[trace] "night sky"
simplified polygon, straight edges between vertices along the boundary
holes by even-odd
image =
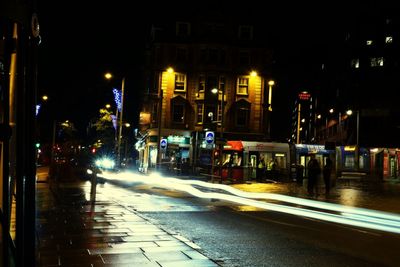
[[[74,123],[80,132],[84,133],[90,119],[98,115],[98,110],[107,103],[113,104],[112,85],[120,87],[122,76],[126,77],[124,116],[126,120],[136,126],[138,118],[138,110],[141,92],[137,82],[143,66],[143,51],[149,22],[155,19],[162,20],[171,10],[172,5],[165,6],[161,3],[141,3],[139,8],[135,2],[115,0],[110,2],[86,1],[69,0],[61,2],[57,1],[39,1],[38,11],[40,23],[42,42],[39,49],[38,96],[45,94],[49,95],[49,101],[42,108],[40,118],[42,125],[50,125],[53,119],[61,120],[68,119]],[[288,134],[290,123],[290,113],[293,103],[293,98],[301,87],[307,87],[311,72],[319,65],[311,60],[310,55],[326,52],[329,37],[340,33],[340,21],[358,7],[357,1],[351,5],[334,1],[330,3],[294,4],[290,1],[283,1],[278,4],[268,3],[269,7],[264,10],[255,8],[236,10],[230,7],[228,11],[233,17],[253,12],[258,22],[266,26],[266,34],[271,34],[271,42],[276,48],[276,54],[279,58],[276,68],[280,73],[277,79],[277,92],[275,96],[276,129],[284,135]],[[173,6],[177,13],[189,13],[200,8],[195,2],[177,1]],[[203,12],[233,3],[226,1],[199,1]],[[108,70],[117,76],[113,82],[106,81],[103,76]],[[51,133],[51,127],[42,131]]]

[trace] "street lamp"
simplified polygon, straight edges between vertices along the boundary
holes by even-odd
[[[357,117],[356,118],[356,144],[358,147],[359,143],[359,110],[357,110],[356,113]],[[350,116],[351,115],[353,114],[353,111],[350,109],[346,111],[346,114]]]
[[[121,151],[121,146],[122,130],[123,122],[122,124],[123,116],[123,109],[124,97],[125,77],[122,78],[121,91],[120,109],[119,120],[119,133],[117,137],[117,155],[116,164],[119,168],[121,161],[120,163]],[[107,73],[104,75],[106,79],[110,80],[113,76],[111,73]],[[118,102],[117,104],[117,109],[116,114],[118,120]]]
[[[269,139],[270,137],[271,125],[271,121],[272,103],[272,88],[275,84],[275,81],[273,80],[269,80],[268,83],[269,88],[268,91],[268,106],[267,115],[268,119],[267,124],[267,135]],[[299,109],[300,111],[300,106]]]
[[[220,183],[222,180],[222,168],[223,154],[223,150],[224,142],[223,144],[224,125],[224,106],[225,90],[223,89],[220,90],[216,88],[214,88],[210,91],[214,94],[219,94],[221,91],[221,117],[220,124],[221,122],[220,129],[220,138],[219,147],[220,145],[219,152],[219,167]]]

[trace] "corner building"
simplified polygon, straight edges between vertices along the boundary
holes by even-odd
[[[272,114],[271,98],[272,94],[268,91],[276,89],[269,82],[273,80],[272,67],[273,57],[262,32],[257,32],[258,28],[253,25],[250,18],[243,17],[234,21],[229,18],[222,19],[220,14],[216,16],[199,10],[197,14],[171,16],[174,20],[165,20],[161,23],[154,23],[149,32],[145,70],[146,74],[146,90],[141,108],[137,148],[139,152],[139,168],[145,172],[156,167],[193,171],[199,166],[210,167],[214,151],[217,147],[226,144],[227,140],[266,141],[270,139],[270,118]],[[214,132],[214,142],[208,143],[205,139],[205,132]],[[173,161],[183,166],[171,164]]]

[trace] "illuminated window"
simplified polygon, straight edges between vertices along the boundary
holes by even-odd
[[[359,68],[359,59],[352,59],[351,62],[351,67],[354,68]]]
[[[367,40],[366,43],[368,46],[372,45],[373,43],[373,41],[371,40]]]
[[[186,91],[186,75],[184,74],[176,73],[175,76],[175,91]]]
[[[391,36],[387,36],[385,39],[385,43],[387,43],[388,44],[393,42],[393,37]]]
[[[237,87],[237,94],[240,95],[248,95],[249,78],[245,77],[240,77],[238,78]]]
[[[373,67],[379,67],[384,65],[384,58],[382,57],[373,57],[375,58],[371,58],[370,61],[370,66]]]
[[[197,123],[203,123],[204,109],[204,105],[202,104],[197,104]]]
[[[184,110],[185,112],[184,105],[182,104],[174,104],[172,108],[173,115],[172,118],[174,123],[183,123],[184,121]]]

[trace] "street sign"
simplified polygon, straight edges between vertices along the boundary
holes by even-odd
[[[160,140],[160,145],[161,149],[166,149],[167,145],[167,139],[164,138]]]
[[[205,139],[207,144],[212,144],[214,143],[215,135],[213,131],[207,131],[205,135]]]

